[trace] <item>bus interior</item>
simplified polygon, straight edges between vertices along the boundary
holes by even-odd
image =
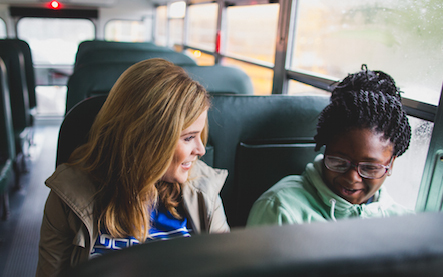
[[[439,276],[443,270],[443,219],[440,213],[443,208],[443,110],[441,106],[443,75],[443,2],[436,0],[366,0],[362,1],[298,0],[59,0],[0,0],[0,111],[1,115],[0,190],[1,213],[0,230],[0,276],[34,276],[37,266],[40,229],[44,207],[49,191],[44,182],[59,164],[66,162],[73,150],[85,142],[92,123],[118,77],[135,62],[152,58],[163,58],[183,67],[188,74],[203,85],[211,95],[211,108],[208,113],[209,135],[204,161],[211,166],[228,170],[229,174],[221,194],[231,233],[199,236],[132,247],[89,262],[65,274],[69,276],[144,276],[148,271],[160,276],[184,275],[189,276],[356,276]],[[361,69],[363,63],[371,70],[381,70],[391,75],[403,92],[402,99],[412,130],[411,144],[405,154],[398,158],[393,173],[384,184],[396,202],[416,211],[415,215],[393,218],[354,220],[332,223],[245,228],[247,216],[254,201],[281,178],[293,174],[300,174],[316,155],[314,138],[318,115],[329,102],[331,92],[339,80]]]

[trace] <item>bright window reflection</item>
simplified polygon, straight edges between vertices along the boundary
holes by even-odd
[[[190,56],[196,61],[199,66],[211,66],[215,64],[215,60],[213,55],[206,54],[200,51],[201,50],[190,49],[186,49],[186,54]]]
[[[222,65],[232,66],[237,67],[241,69],[250,77],[252,82],[255,95],[270,95],[272,92],[272,88],[273,70],[250,64],[232,59],[224,58],[222,61]]]
[[[181,2],[175,2],[169,5],[168,16],[170,18],[184,18],[186,11],[186,3],[183,1],[179,1]]]
[[[217,16],[218,6],[215,2],[210,4],[192,5],[188,8],[187,20],[188,18],[188,39],[187,44],[198,48],[210,51],[215,51],[215,38],[217,23]]]
[[[151,36],[150,27],[152,23],[151,19],[147,19],[143,21],[115,20],[113,20],[107,23],[105,27],[105,39],[111,41],[137,42],[151,41]]]
[[[167,6],[158,6],[156,10],[156,18],[155,39],[155,44],[162,46],[167,46]]]
[[[7,36],[7,32],[6,25],[3,19],[0,18],[0,38],[6,38]]]
[[[267,5],[243,6],[233,6],[227,8],[227,37],[226,54],[247,57],[267,62],[274,63],[277,32],[277,28],[279,9],[279,4],[265,4]]]
[[[395,160],[392,175],[387,178],[386,179],[384,184],[395,201],[411,209],[415,209],[417,199],[422,176],[428,150],[430,143],[434,123],[408,116],[412,131],[412,136],[409,148],[404,154]]]
[[[90,20],[82,19],[60,19],[38,18],[24,18],[19,20],[17,30],[19,38],[28,42],[32,52],[32,56],[34,64],[46,64],[69,65],[74,64],[75,56],[80,42],[94,39],[95,35],[95,29],[93,24]]]
[[[288,94],[291,95],[330,95],[330,92],[321,89],[299,82],[293,80],[289,80]]]
[[[168,44],[169,47],[173,47],[175,45],[183,45],[183,26],[184,22],[183,19],[170,19],[169,22],[169,40]]]
[[[381,70],[391,75],[397,81],[397,85],[405,92],[405,97],[437,105],[442,84],[443,60],[443,33],[440,25],[443,20],[443,2],[435,0],[420,0],[414,1],[392,0],[364,0],[360,1],[348,0],[337,1],[323,0],[300,0],[298,3],[296,36],[291,69],[303,69],[343,79],[347,74],[357,72],[363,63],[367,64],[370,70]]]

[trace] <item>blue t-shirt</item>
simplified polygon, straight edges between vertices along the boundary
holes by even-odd
[[[187,218],[183,216],[184,212],[178,211],[182,218],[177,220],[160,202],[159,208],[151,213],[151,228],[149,231],[149,236],[146,241],[147,242],[157,240],[165,240],[180,237],[191,237],[192,230],[188,226]],[[112,251],[117,250],[139,244],[141,243],[132,236],[124,238],[114,238],[102,230],[99,235],[92,250],[90,257],[93,258]]]

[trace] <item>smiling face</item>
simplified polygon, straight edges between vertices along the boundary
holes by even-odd
[[[352,129],[339,136],[326,145],[325,154],[342,158],[348,160],[352,163],[356,164],[360,162],[369,162],[388,166],[391,160],[393,153],[393,145],[389,140],[385,140],[381,134],[369,129]],[[332,171],[323,166],[323,177],[326,184],[333,192],[353,204],[361,204],[367,202],[380,188],[388,174],[379,179],[372,179],[362,178],[355,167],[351,167],[348,171],[341,173]],[[393,157],[391,167],[392,168],[395,157]]]
[[[189,171],[194,161],[205,154],[205,148],[201,138],[202,132],[206,124],[207,112],[205,110],[197,119],[194,123],[192,123],[189,127],[182,131],[175,150],[173,159],[165,174],[161,180],[171,183],[184,183],[188,178]]]

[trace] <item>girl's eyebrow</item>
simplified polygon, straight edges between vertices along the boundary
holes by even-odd
[[[193,134],[197,134],[201,132],[199,131],[190,131],[188,132],[183,134],[180,136],[185,136]]]

